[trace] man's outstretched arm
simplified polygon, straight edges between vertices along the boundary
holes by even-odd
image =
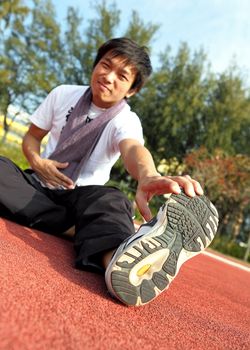
[[[151,219],[152,215],[148,205],[148,203],[154,195],[160,195],[170,193],[179,194],[182,187],[186,194],[192,197],[197,194],[200,195],[204,193],[199,183],[187,175],[183,176],[161,176],[157,171],[151,154],[147,148],[143,146],[137,141],[133,139],[127,139],[122,141],[119,144],[121,154],[125,167],[129,173],[138,183],[135,199],[139,210],[141,214],[145,219],[147,221]]]

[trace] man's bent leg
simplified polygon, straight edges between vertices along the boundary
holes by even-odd
[[[34,180],[30,174],[27,174],[23,171],[11,161],[4,157],[0,157],[0,216],[16,222],[23,225],[54,234],[62,232],[69,227],[66,209],[62,206],[56,204],[45,194],[46,190],[42,188],[38,190],[40,186],[35,179]]]

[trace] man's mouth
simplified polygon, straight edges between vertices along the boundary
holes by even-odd
[[[101,90],[111,92],[111,90],[103,83],[99,81],[98,82],[98,83],[101,88]]]

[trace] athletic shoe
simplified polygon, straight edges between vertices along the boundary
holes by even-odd
[[[216,233],[218,225],[218,213],[215,207],[204,195],[200,196],[190,197],[182,193],[178,195],[172,194],[153,219],[147,223],[142,225],[136,233],[125,240],[118,248],[114,254],[106,270],[105,277],[106,284],[108,289],[111,294],[127,305],[140,306],[148,303],[169,287],[169,285],[176,276],[181,266],[184,262],[198,254],[210,244]]]

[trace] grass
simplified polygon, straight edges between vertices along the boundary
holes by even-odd
[[[246,249],[246,248],[241,247],[235,241],[231,240],[227,237],[222,235],[220,236],[217,235],[213,241],[210,247],[213,249],[222,253],[238,259],[243,261]],[[250,257],[249,255],[247,262],[250,263]]]
[[[25,169],[29,167],[29,165],[27,161],[22,152],[22,150],[21,145],[14,143],[7,142],[3,142],[5,143],[0,142],[0,155],[3,156],[4,156],[10,159],[20,167],[20,168]]]

